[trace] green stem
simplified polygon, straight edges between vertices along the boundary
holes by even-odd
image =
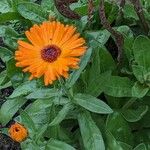
[[[73,97],[69,90],[67,88],[65,84],[64,85],[64,81],[61,77],[59,80],[59,84],[60,83],[62,89],[64,90],[71,102],[72,100],[73,102]]]

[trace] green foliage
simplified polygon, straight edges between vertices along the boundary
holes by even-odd
[[[81,112],[78,116],[78,120],[81,132],[81,133],[83,140],[84,146],[86,150],[98,150],[100,149],[105,150],[104,142],[102,136],[101,132],[100,131],[92,119],[90,113],[85,111],[86,112]]]
[[[25,18],[35,22],[39,23],[43,21],[47,21],[45,20],[48,19],[48,15],[39,5],[31,3],[20,3],[18,6],[18,12]]]
[[[90,111],[96,113],[104,114],[108,114],[113,112],[109,106],[102,101],[92,96],[84,94],[78,94],[76,95],[75,95],[74,99],[77,104]]]
[[[37,2],[36,0],[0,0],[0,91],[0,124],[3,128],[1,132],[8,134],[8,129],[13,121],[19,122],[25,126],[29,133],[27,139],[20,144],[23,150],[150,150],[150,81],[150,34],[145,31],[145,21],[150,28],[150,4],[149,0],[140,0],[145,18],[141,18],[139,15],[142,11],[136,11],[133,4],[128,0],[122,9],[116,1],[110,0],[104,0],[105,9],[106,17],[111,27],[123,36],[122,52],[123,56],[120,63],[117,59],[118,49],[115,37],[102,25],[103,21],[99,21],[104,17],[99,16],[99,6],[100,0],[93,0],[93,10],[92,5],[88,5],[89,0],[80,0],[70,5],[70,9],[81,15],[81,20],[76,20],[70,19],[59,13],[54,0],[42,0]],[[44,86],[43,81],[43,75],[40,79],[28,80],[30,73],[23,73],[22,68],[16,67],[15,52],[18,48],[18,40],[28,41],[25,35],[25,31],[30,29],[35,24],[41,24],[45,21],[50,21],[54,19],[63,23],[76,26],[77,30],[86,41],[87,50],[84,55],[80,58],[79,69],[68,70],[69,76],[67,79],[61,77],[51,85]]]

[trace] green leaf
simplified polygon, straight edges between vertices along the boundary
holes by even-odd
[[[47,143],[45,150],[51,150],[49,149],[54,150],[75,150],[75,148],[74,148],[68,144],[64,142],[53,139],[50,139]]]
[[[106,130],[106,138],[107,150],[124,150],[121,145],[114,137],[111,133],[110,131]]]
[[[134,86],[132,88],[132,97],[134,97],[141,98],[145,96],[149,90],[149,87],[143,85],[137,82],[135,82]]]
[[[21,142],[21,148],[24,150],[43,150],[43,147],[42,147],[38,145],[36,145],[38,144],[33,141],[26,139],[28,140],[26,140],[23,142]]]
[[[49,11],[53,9],[52,8],[54,7],[54,1],[50,0],[42,0],[41,5],[43,8]]]
[[[100,61],[100,67],[101,73],[103,73],[107,71],[114,70],[115,70],[116,66],[115,62],[112,57],[108,50],[107,49],[103,47],[104,48],[100,48],[99,53],[100,59],[99,57]]]
[[[134,74],[137,80],[143,84],[144,82],[144,75],[146,72],[144,74],[144,67],[142,66],[136,65],[132,65],[133,74]]]
[[[9,12],[1,14],[0,15],[0,24],[13,20],[18,20],[22,19],[22,15],[21,17],[18,13],[14,12]]]
[[[4,125],[5,125],[12,119],[13,115],[17,112],[19,108],[25,104],[26,100],[22,98],[17,98],[13,99],[9,99],[1,106],[0,113],[0,122]]]
[[[132,150],[147,150],[146,145],[144,143],[142,143],[138,145]]]
[[[104,93],[111,96],[118,97],[131,97],[132,95],[132,91],[131,93],[133,84],[132,82],[129,78],[125,77],[115,76],[109,76],[105,82],[103,86],[104,90]]]
[[[14,51],[16,50],[18,46],[17,42],[20,37],[21,39],[20,35],[12,28],[8,27],[4,29],[5,32],[3,36],[3,40],[4,44],[8,46],[8,47]]]
[[[0,36],[3,37],[5,36],[5,29],[8,27],[4,25],[0,25]]]
[[[108,20],[110,24],[114,22],[116,19],[118,15],[119,11],[119,7],[116,5],[112,3],[111,5],[111,9],[109,13],[109,15],[107,19]],[[107,2],[106,1],[106,3],[107,3]]]
[[[9,98],[13,98],[18,97],[23,95],[27,95],[27,94],[31,93],[31,92],[36,90],[36,87],[37,85],[35,80],[31,80],[33,81],[28,81],[23,83],[17,87],[9,97]]]
[[[109,115],[107,119],[106,126],[107,130],[109,130],[118,142],[119,141],[126,143],[130,145],[133,145],[133,138],[131,132],[131,130],[128,124],[124,118],[117,112],[113,112],[115,113]]]
[[[9,49],[8,49],[0,46],[0,57],[4,63],[5,62],[6,62],[10,60],[13,56],[12,50],[11,52]]]
[[[68,113],[69,113],[70,109],[73,109],[73,105],[69,103],[67,105],[66,103],[60,111],[59,111],[57,115],[49,125],[50,126],[54,126],[61,123],[65,118]]]
[[[89,38],[89,39],[93,40],[93,39],[99,43],[101,45],[107,44],[106,43],[108,40],[111,34],[106,30],[102,30],[100,31],[87,31],[86,33]]]
[[[7,79],[7,74],[6,70],[5,70],[1,72],[0,75],[0,85],[3,85],[4,84],[6,79]]]
[[[103,88],[106,81],[111,75],[111,73],[112,72],[108,71],[104,73],[103,73],[96,77],[92,77],[94,78],[92,79],[91,80],[87,87],[85,91],[85,93],[87,93],[96,97],[100,95],[104,90],[104,88]]]
[[[105,147],[103,139],[101,133],[99,129],[96,125],[94,121],[93,121],[89,112],[83,111],[85,112],[80,112],[80,114],[78,116],[78,120],[80,128],[80,130],[82,137],[85,149],[86,150],[105,150]]]
[[[144,70],[143,72],[145,77],[145,81],[147,78],[147,74],[145,73],[150,73],[150,46],[149,48],[150,43],[150,39],[148,37],[144,36],[138,36],[135,40],[133,46],[133,51],[136,63],[140,66],[142,66]]]
[[[28,106],[25,110],[33,121],[36,127],[36,128],[40,128],[44,125],[48,123],[49,114],[50,108],[52,104],[52,100],[50,99],[40,99],[33,102],[33,103]]]
[[[147,113],[148,109],[148,106],[140,106],[136,109],[130,109],[122,110],[122,112],[121,112],[123,117],[129,122],[136,122],[143,118],[143,116]]]
[[[26,2],[27,3],[20,3],[18,6],[18,11],[23,17],[32,21],[34,21],[38,23],[40,23],[47,20],[48,19],[48,15],[46,11],[43,9],[42,8],[40,5],[34,3],[30,3]]]
[[[21,122],[24,126],[25,124],[25,126],[28,130],[29,132],[29,136],[32,137],[33,137],[36,132],[36,128],[34,123],[32,119],[26,111],[22,110],[20,112]]]
[[[56,126],[49,126],[47,130],[47,132],[45,132],[45,136],[49,138],[52,138],[57,139],[58,138],[59,130],[59,125],[54,125]],[[49,122],[53,121],[57,114],[56,113],[56,108],[54,104],[52,104],[49,110],[49,112],[48,117],[49,115],[48,120]]]
[[[0,90],[3,89],[7,88],[13,85],[12,84],[10,81],[6,83],[5,84],[0,86]]]
[[[128,19],[130,18],[131,19],[139,20],[139,19],[133,5],[130,3],[131,4],[126,4],[123,9],[124,17]]]
[[[86,66],[91,56],[92,50],[92,48],[89,48],[85,54],[81,59],[80,66],[79,64],[80,68],[78,70],[74,70],[71,74],[69,78],[66,82],[66,86],[68,87],[72,87],[75,83],[84,69]]]
[[[103,47],[99,47],[99,44],[97,47],[93,49],[93,57],[92,59],[90,68],[88,70],[89,72],[88,85],[90,89],[91,85],[91,84],[95,84],[93,82],[94,79],[99,77],[100,75],[100,73],[104,73],[104,72],[112,70],[112,71],[115,70],[116,66],[115,67],[115,63],[111,55],[107,49]],[[93,88],[92,92],[94,90]]]
[[[146,129],[144,129],[140,131],[135,131],[137,132],[133,133],[135,137],[135,143],[140,144],[138,143],[142,143],[141,142],[145,144],[147,148],[146,150],[149,150],[150,148],[150,142],[149,144],[150,138],[150,129],[148,128]]]
[[[0,3],[0,11],[1,13],[5,13],[9,11],[10,11],[10,7],[8,2],[5,0],[1,0]]]
[[[41,99],[48,98],[46,99],[51,98],[57,96],[58,96],[59,92],[57,89],[48,89],[44,88],[46,89],[42,88],[44,89],[38,89],[35,91],[34,91],[25,98],[30,99]]]
[[[14,87],[15,87],[21,84],[23,80],[23,72],[22,74],[21,69],[16,67],[15,64],[16,63],[14,59],[10,59],[6,64],[6,66],[7,74],[11,81]]]
[[[107,104],[102,101],[103,100],[97,99],[97,98],[87,94],[78,94],[76,95],[75,95],[74,99],[75,103],[76,103],[81,106],[90,111],[95,113],[106,114],[112,113],[113,111]]]
[[[131,145],[125,144],[127,143],[121,142],[119,140],[119,144],[122,146],[123,150],[133,150]]]

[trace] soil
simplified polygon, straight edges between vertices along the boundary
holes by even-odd
[[[17,142],[13,141],[10,137],[5,134],[1,134],[0,132],[0,150],[21,150],[20,144]]]
[[[20,143],[13,141],[10,137],[5,134],[0,133],[0,150],[21,150]],[[10,88],[7,88],[0,90],[0,108],[1,106],[6,100],[5,96],[6,97],[7,97],[13,92],[13,88],[12,87],[8,87]],[[2,72],[5,68],[6,67],[3,61],[0,59],[0,72]],[[4,44],[2,39],[0,36],[0,46],[4,46]],[[0,131],[1,129],[2,128],[3,128],[1,124],[0,125]]]

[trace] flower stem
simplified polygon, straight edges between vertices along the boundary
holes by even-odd
[[[59,82],[60,84],[62,89],[64,90],[68,97],[70,101],[73,101],[73,97],[70,91],[69,91],[64,83],[64,80],[61,78],[60,77]]]

